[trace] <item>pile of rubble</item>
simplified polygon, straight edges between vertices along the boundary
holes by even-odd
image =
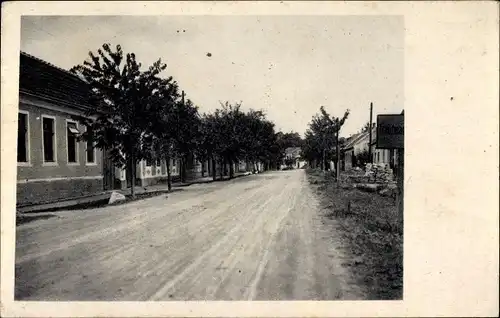
[[[392,169],[386,164],[367,164],[365,168],[365,177],[368,177],[368,182],[373,183],[378,183],[385,184],[394,182],[394,175]]]
[[[380,195],[395,198],[397,186],[396,187],[395,177],[393,172],[389,165],[383,164],[367,164],[364,170],[359,168],[355,169],[351,169],[342,174],[340,180],[343,188],[347,189],[350,188],[356,188],[363,191],[380,193]]]

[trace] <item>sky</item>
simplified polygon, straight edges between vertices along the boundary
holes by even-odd
[[[263,109],[279,130],[286,132],[295,131],[303,135],[313,115],[323,106],[331,115],[341,117],[346,109],[350,109],[350,115],[340,134],[346,136],[358,132],[369,119],[369,104],[373,101],[375,122],[377,114],[400,113],[404,106],[404,19],[399,16],[177,16],[23,16],[21,20],[21,50],[67,70],[87,59],[89,51],[95,52],[105,43],[120,45],[125,53],[135,53],[138,59],[145,67],[160,59],[168,65],[164,76],[173,76],[187,96],[203,112],[210,112],[220,106],[220,102],[241,102],[244,109]]]

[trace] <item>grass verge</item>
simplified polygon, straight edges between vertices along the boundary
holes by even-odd
[[[349,268],[358,285],[363,287],[367,293],[367,297],[372,300],[393,300],[402,299],[403,295],[403,217],[399,216],[393,198],[383,197],[376,193],[370,193],[347,187],[337,187],[333,177],[316,170],[307,170],[308,178],[311,185],[321,198],[323,207],[329,212],[324,217],[334,219],[339,226],[346,249],[349,254],[348,260],[342,265]]]

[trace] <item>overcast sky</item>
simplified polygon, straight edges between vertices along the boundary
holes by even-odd
[[[352,111],[340,135],[347,136],[358,131],[369,118],[369,103],[374,102],[374,115],[386,113],[400,113],[404,106],[404,22],[402,17],[388,16],[141,16],[23,16],[21,31],[21,50],[66,69],[81,63],[88,58],[88,52],[97,50],[103,43],[120,44],[125,52],[134,52],[143,65],[149,65],[160,57],[168,66],[165,74],[173,76],[190,99],[205,113],[219,106],[219,101],[242,101],[245,108],[263,109],[283,132],[293,130],[303,134],[312,117],[323,104],[332,115],[341,116],[347,107]]]

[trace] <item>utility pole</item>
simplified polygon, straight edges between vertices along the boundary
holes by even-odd
[[[371,145],[372,143],[372,118],[373,108],[373,104],[371,101],[370,106],[370,115],[369,132],[369,143],[368,147],[369,157],[369,162],[372,163],[373,163],[372,149]]]
[[[400,217],[403,217],[404,203],[404,148],[401,148],[397,150],[397,173],[396,171],[397,185],[396,206],[397,206]]]
[[[181,155],[180,162],[180,174],[181,182],[185,182],[186,176],[186,163],[184,157],[184,155]],[[185,106],[185,94],[184,90],[182,90],[181,97],[181,102],[184,109]]]
[[[336,168],[335,166],[336,172],[336,180],[337,186],[339,186],[340,172],[340,157],[339,142],[340,122],[338,118],[336,118],[335,125],[335,131],[336,151],[336,159],[337,157],[336,164]]]

